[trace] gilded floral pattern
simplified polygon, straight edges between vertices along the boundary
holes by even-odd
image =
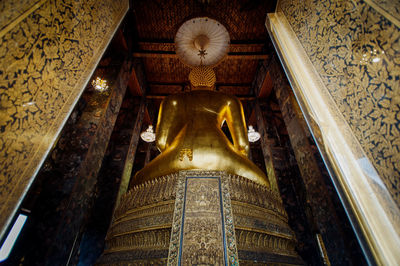
[[[364,0],[393,23],[398,26],[400,25],[400,0]]]
[[[46,2],[4,34],[0,40],[0,178],[0,225],[2,234],[9,217],[16,209],[21,199],[51,147],[70,112],[79,97],[113,34],[128,8],[128,1],[124,0],[112,1],[108,0],[94,1],[75,1],[69,0],[63,1],[51,0]],[[29,8],[1,10],[3,15],[13,19],[17,16],[8,12],[25,11]]]
[[[279,4],[279,10],[284,13],[297,37],[310,59],[340,111],[371,161],[384,181],[394,199],[400,206],[400,78],[400,32],[398,28],[369,5],[361,1],[338,1],[334,0],[314,1],[282,0]]]
[[[2,32],[7,32],[6,27],[8,26],[18,19],[18,17],[22,16],[30,11],[35,9],[35,7],[39,7],[45,0],[37,0],[33,1],[29,0],[2,0],[0,3],[0,37],[5,33]]]

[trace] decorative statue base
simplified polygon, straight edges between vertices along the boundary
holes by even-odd
[[[265,186],[240,176],[229,174],[224,171],[213,171],[198,170],[194,171],[182,171],[152,180],[134,187],[122,197],[120,204],[116,209],[113,223],[110,227],[106,241],[106,249],[97,264],[102,265],[146,265],[150,264],[167,265],[238,265],[293,264],[298,265],[303,263],[294,250],[295,238],[287,223],[287,217],[279,195]]]

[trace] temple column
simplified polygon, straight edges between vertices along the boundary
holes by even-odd
[[[78,167],[72,192],[69,198],[56,234],[57,236],[49,253],[49,257],[46,261],[51,264],[62,264],[69,254],[70,257],[80,237],[83,224],[88,209],[91,204],[91,197],[94,188],[97,182],[97,178],[107,147],[127,86],[128,79],[132,64],[130,60],[125,60],[115,80],[110,87],[111,91],[109,95],[102,103],[98,102],[93,102],[93,104],[103,106],[100,110],[97,109],[95,113],[89,111],[87,120],[82,115],[82,120],[84,128],[88,127],[89,133],[91,136],[88,148],[86,154],[80,154],[83,158],[81,165]]]
[[[334,206],[329,196],[330,192],[328,191],[323,179],[320,169],[314,155],[314,151],[309,142],[310,134],[305,131],[305,123],[302,117],[301,112],[288,82],[278,63],[275,61],[271,64],[270,71],[274,84],[274,89],[276,97],[279,103],[290,141],[306,190],[307,204],[309,205],[311,212],[306,213],[310,222],[315,222],[317,233],[321,233],[329,258],[324,258],[325,261],[330,260],[334,265],[345,264],[349,263],[349,258],[346,252],[347,248],[344,242],[344,238]]]
[[[261,136],[260,140],[266,168],[267,170],[267,175],[272,189],[279,192],[278,184],[277,183],[276,164],[279,164],[279,162],[276,162],[272,152],[271,142],[274,141],[269,138],[267,130],[267,124],[261,110],[259,100],[256,101],[255,109],[257,120],[257,124],[258,130]]]
[[[127,91],[123,100],[103,161],[98,177],[98,181],[95,190],[96,192],[93,200],[94,204],[84,231],[80,245],[79,262],[88,265],[93,265],[104,249],[104,239],[113,216],[113,212],[118,199],[118,193],[123,187],[127,177],[129,182],[131,167],[135,157],[139,139],[140,130],[142,126],[146,103],[144,97],[137,94],[142,94],[145,85],[142,81],[140,68],[141,64],[140,60],[134,60],[132,72],[128,84],[129,91]],[[137,84],[137,88],[132,87],[133,81],[141,79]]]
[[[136,152],[140,138],[140,132],[146,107],[146,100],[144,96],[141,97],[139,108],[133,130],[131,136],[128,150],[124,159],[124,164],[121,177],[121,180],[115,205],[116,207],[119,203],[121,196],[127,192],[131,178],[132,170]]]
[[[73,259],[78,249],[80,240],[82,236],[82,230],[91,207],[99,172],[107,147],[127,86],[127,82],[131,71],[132,61],[119,59],[113,62],[122,67],[104,67],[95,72],[95,76],[103,71],[103,78],[108,80],[109,89],[101,93],[90,88],[85,91],[62,132],[58,141],[46,163],[37,176],[37,181],[21,206],[31,210],[31,214],[26,226],[29,233],[22,238],[21,242],[24,248],[18,248],[21,252],[25,252],[24,260],[33,264],[62,265]],[[32,248],[32,242],[39,243]]]

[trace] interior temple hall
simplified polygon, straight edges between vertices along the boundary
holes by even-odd
[[[400,0],[95,0],[2,0],[0,4],[0,265],[98,265],[400,265]]]

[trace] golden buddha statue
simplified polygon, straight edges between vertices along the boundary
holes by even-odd
[[[223,25],[211,18],[201,17],[189,20],[182,25],[176,36],[177,54],[185,64],[192,68],[189,75],[192,91],[166,97],[160,106],[156,131],[156,145],[162,153],[135,174],[130,190],[122,196],[114,214],[114,219],[107,236],[106,250],[98,261],[98,265],[154,264],[169,265],[181,264],[186,265],[210,263],[214,265],[227,264],[280,264],[304,265],[294,249],[295,238],[287,223],[287,217],[279,195],[271,189],[267,178],[263,172],[247,158],[249,145],[242,105],[236,97],[219,92],[214,91],[216,78],[213,68],[227,52],[229,45],[229,35]],[[226,136],[220,127],[226,122],[232,137],[232,143]],[[188,172],[178,173],[182,170],[193,170]],[[257,254],[257,262],[253,254]],[[198,235],[204,236],[199,240]]]
[[[247,158],[249,147],[243,110],[241,103],[236,97],[219,92],[211,91],[208,86],[193,87],[191,92],[172,95],[165,98],[160,106],[156,131],[156,145],[162,153],[135,175],[133,183],[137,184],[182,170],[200,169],[205,170],[219,170],[245,177],[258,183],[269,187],[269,181],[263,172]],[[221,127],[226,120],[233,140],[233,145],[222,131]]]

